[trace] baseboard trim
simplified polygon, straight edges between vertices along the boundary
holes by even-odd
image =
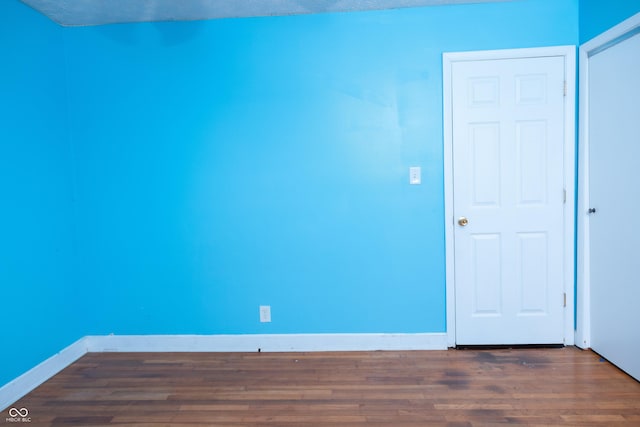
[[[0,409],[5,409],[31,391],[49,379],[87,353],[86,337],[77,341],[10,382],[0,388]]]
[[[80,358],[88,352],[283,352],[356,351],[447,350],[447,333],[417,333],[415,334],[302,334],[244,335],[126,335],[86,336],[0,388],[0,408],[4,410],[34,389]]]
[[[446,333],[422,333],[418,334],[286,334],[264,335],[138,335],[124,336],[113,335],[105,336],[86,336],[88,352],[255,352],[259,351],[270,352],[301,352],[334,351],[417,350],[442,350],[447,348]]]

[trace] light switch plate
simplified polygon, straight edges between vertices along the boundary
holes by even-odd
[[[409,170],[409,181],[411,185],[417,185],[421,183],[421,168],[419,167],[410,167]]]

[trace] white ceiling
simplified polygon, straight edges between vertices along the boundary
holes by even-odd
[[[304,14],[334,12],[389,9],[454,4],[496,2],[513,0],[20,0],[24,3],[43,13],[54,21],[65,26],[85,26],[115,23],[198,20],[226,18]]]

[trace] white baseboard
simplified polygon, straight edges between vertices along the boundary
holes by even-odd
[[[332,351],[421,350],[447,350],[447,333],[418,333],[416,334],[293,334],[253,335],[130,335],[86,336],[0,388],[0,409],[5,409],[88,352],[255,352],[259,351],[270,352],[309,352]]]
[[[443,350],[447,348],[446,333],[421,333],[419,334],[286,334],[264,335],[156,335],[124,336],[113,335],[105,336],[86,336],[88,352],[255,352],[259,350],[269,352],[359,351],[392,350]]]
[[[81,339],[39,364],[25,373],[0,388],[0,409],[3,410],[52,377],[78,359],[87,352],[86,339],[81,337]]]

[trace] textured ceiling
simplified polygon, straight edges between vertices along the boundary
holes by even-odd
[[[494,2],[511,0],[21,0],[63,26],[83,26],[116,23],[197,20],[242,17],[288,15],[333,12],[387,9],[452,4]]]

